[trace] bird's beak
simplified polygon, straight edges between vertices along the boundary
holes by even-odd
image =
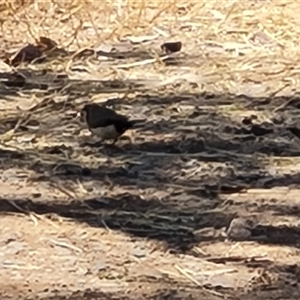
[[[86,125],[87,123],[87,113],[84,111],[79,111],[77,114],[76,118],[78,123],[82,126]]]
[[[81,124],[82,124],[82,120],[80,119],[82,119],[81,112],[77,112],[77,113],[74,119],[76,123]]]
[[[84,122],[83,116],[81,111],[79,111],[76,116],[77,121],[81,123]]]

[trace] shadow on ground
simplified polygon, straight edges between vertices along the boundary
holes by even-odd
[[[32,199],[19,199],[8,197],[0,201],[0,214],[33,212],[46,215],[50,218],[54,214],[95,227],[106,227],[136,236],[164,241],[171,251],[193,253],[190,248],[204,241],[215,242],[225,240],[223,235],[217,236],[213,234],[214,230],[225,229],[237,214],[230,211],[230,203],[224,208],[223,195],[237,192],[251,188],[260,188],[269,189],[273,187],[298,185],[300,173],[277,175],[270,171],[269,159],[274,156],[285,159],[300,156],[300,151],[291,141],[292,133],[287,130],[288,126],[296,126],[300,107],[300,100],[296,98],[251,99],[244,96],[196,94],[165,96],[139,94],[125,104],[123,99],[109,99],[106,104],[117,110],[122,110],[131,116],[140,111],[148,120],[144,127],[137,130],[137,135],[132,143],[124,139],[114,146],[104,145],[97,148],[90,147],[74,148],[62,144],[31,150],[1,146],[2,178],[6,176],[4,171],[15,168],[19,168],[34,171],[38,182],[58,181],[65,184],[79,180],[83,183],[93,181],[99,185],[126,186],[132,189],[132,193],[118,193],[96,197],[85,198],[63,203],[55,202],[42,195]],[[60,137],[61,131],[60,126],[64,123],[72,123],[72,118],[66,115],[66,110],[76,110],[74,100],[79,95],[88,95],[103,91],[103,84],[98,84],[81,82],[84,89],[79,86],[76,91],[70,88],[63,90],[69,99],[64,103],[56,103],[51,99],[31,111],[33,121],[45,120],[45,111],[56,114],[60,119],[59,125],[52,121],[48,127]],[[271,284],[266,280],[247,291],[238,291],[220,290],[220,294],[227,294],[233,299],[298,299],[298,289],[293,279],[279,281]],[[300,247],[300,228],[285,226],[258,226],[256,234],[260,237],[259,243]],[[145,299],[199,299],[199,292],[201,299],[219,299],[223,298],[204,290],[202,296],[199,287],[188,292],[178,292],[171,289],[158,290],[155,295],[144,295]],[[236,106],[244,107],[237,114],[249,110],[259,112],[266,111],[270,112],[269,121],[254,121],[244,116],[232,118],[222,113],[219,106],[227,106],[234,110]],[[106,162],[99,163],[99,167],[92,167],[71,160],[76,151],[93,159],[106,158]],[[71,296],[66,299],[110,299],[114,296],[91,291],[86,291]],[[284,269],[261,263],[256,265],[246,262],[251,267],[264,267],[275,274],[298,274],[298,270],[289,266]],[[298,215],[298,207],[271,205],[263,208],[284,215]],[[18,116],[8,117],[0,123],[0,133],[16,127]],[[147,188],[164,190],[167,194],[160,198],[154,195],[146,198],[138,194]],[[130,83],[110,83],[105,87],[113,92],[124,90]],[[17,134],[36,132],[28,126],[18,127]],[[211,229],[211,234],[202,235],[194,232],[206,228]],[[134,295],[130,295],[120,299],[134,299]],[[16,92],[18,88],[12,87],[10,93]],[[78,144],[74,136],[74,144]],[[66,155],[70,158],[66,163]]]
[[[50,202],[43,198],[42,202],[19,199],[1,200],[0,207],[1,213],[13,212],[20,213],[33,212],[37,214],[48,214],[50,218],[54,214],[72,219],[78,222],[84,222],[94,227],[107,227],[113,230],[120,230],[135,236],[143,237],[160,240],[166,242],[170,248],[176,251],[188,251],[202,236],[194,237],[194,230],[200,227],[214,227],[219,228],[225,226],[230,220],[230,216],[219,213],[200,213],[196,214],[191,210],[179,211],[179,208],[169,206],[160,204],[158,200],[154,200],[146,202],[140,198],[130,195],[119,195],[113,199],[109,198],[95,199],[82,199],[83,201],[74,201],[67,204]],[[207,236],[202,238],[207,240]]]
[[[142,111],[149,116],[149,120],[139,132],[134,142],[130,143],[125,139],[115,146],[104,145],[96,149],[88,147],[73,149],[62,144],[28,152],[27,150],[1,150],[3,170],[15,167],[27,168],[36,172],[39,181],[68,180],[97,181],[104,185],[107,177],[113,185],[129,186],[136,189],[153,188],[172,189],[164,199],[151,199],[146,201],[134,194],[122,195],[97,199],[79,199],[80,201],[67,204],[49,203],[44,198],[42,202],[13,199],[23,210],[31,210],[37,213],[54,213],[96,226],[106,226],[136,235],[164,240],[173,247],[186,251],[199,240],[194,237],[194,231],[206,227],[221,228],[227,226],[234,215],[220,212],[205,213],[223,205],[219,195],[233,193],[249,188],[268,188],[298,184],[299,174],[275,176],[268,171],[267,160],[255,159],[255,155],[292,157],[300,154],[290,142],[291,133],[287,132],[284,121],[275,121],[267,123],[253,123],[244,117],[238,121],[225,116],[217,109],[219,105],[237,105],[258,110],[281,110],[280,101],[286,101],[284,113],[287,122],[293,121],[298,105],[297,99],[250,99],[242,97],[187,94],[170,97],[160,97],[148,95],[137,95],[126,107],[129,114],[131,108]],[[81,151],[84,156],[107,157],[108,162],[100,164],[96,169],[72,161],[64,162],[66,154],[71,158],[75,151]],[[44,106],[49,110],[53,109],[62,114],[62,121],[73,122],[69,118],[63,115],[66,109],[75,108],[74,104],[55,104],[53,101]],[[118,110],[124,104],[124,100],[116,99],[109,99],[107,104]],[[14,207],[3,199],[0,208],[2,212],[16,211]],[[46,163],[42,160],[44,153],[54,158]],[[189,111],[182,115],[180,106],[189,106]],[[100,211],[115,211],[108,216],[102,215]],[[20,127],[18,133],[26,130],[30,133],[33,129]],[[285,233],[291,236],[295,244],[295,231]],[[118,158],[123,164],[115,164],[112,158]],[[17,121],[17,118],[9,124],[13,127]],[[273,238],[280,244],[280,238]],[[204,208],[203,203],[209,203]],[[98,211],[100,215],[91,212]]]

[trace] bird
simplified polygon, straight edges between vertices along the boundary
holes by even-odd
[[[125,133],[128,129],[132,128],[134,124],[134,121],[129,121],[127,117],[123,115],[119,114],[113,110],[104,106],[101,106],[95,103],[87,104],[83,107],[79,113],[80,122],[85,122],[90,132],[95,136],[99,137],[102,141],[109,140],[113,140],[112,144],[115,144],[120,136]]]
[[[287,126],[287,130],[291,132],[291,133],[299,138],[300,138],[300,129],[296,126],[289,126],[288,128]]]

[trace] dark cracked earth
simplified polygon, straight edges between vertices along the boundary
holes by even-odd
[[[83,134],[73,116],[84,103],[93,101],[90,92],[89,97],[81,97],[75,90],[65,90],[60,93],[41,92],[43,100],[21,115],[16,102],[1,100],[1,203],[0,249],[1,299],[298,299],[300,245],[299,210],[300,150],[297,125],[300,103],[298,98],[256,99],[223,95],[175,94],[134,92],[125,99],[106,97],[108,106],[132,118],[145,119],[145,123],[122,137],[116,145],[95,145],[83,143]],[[258,222],[251,235],[240,241],[228,239],[225,233],[232,219],[237,217],[256,218]]]

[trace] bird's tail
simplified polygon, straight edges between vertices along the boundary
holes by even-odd
[[[293,134],[299,138],[300,138],[300,129],[299,128],[290,126],[291,127],[287,127],[287,131],[288,130]]]
[[[131,127],[133,127],[138,128],[143,127],[146,122],[146,119],[133,119],[135,120],[130,120]]]

